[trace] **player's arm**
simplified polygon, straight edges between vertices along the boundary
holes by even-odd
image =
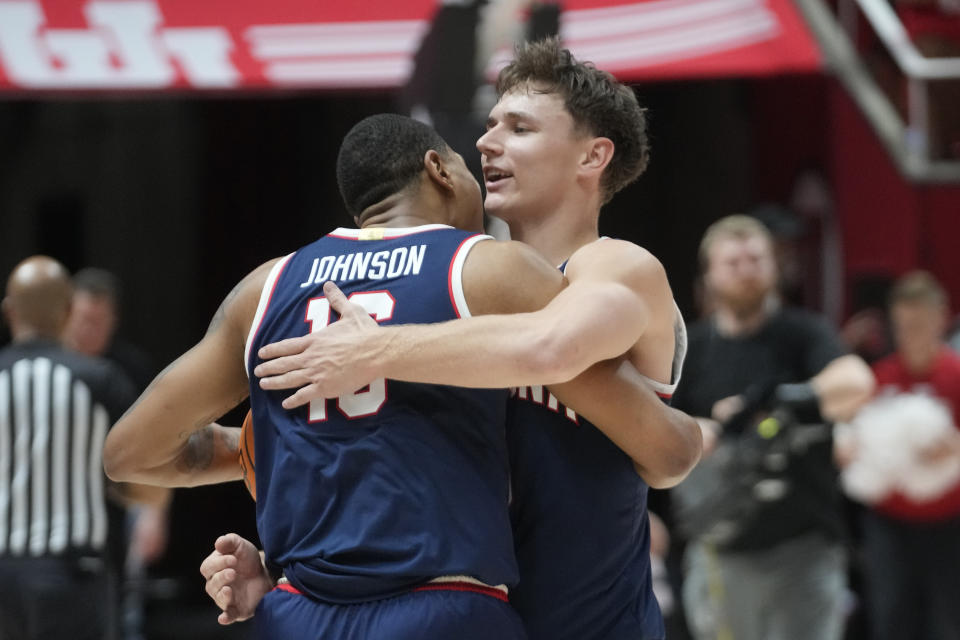
[[[622,357],[595,364],[571,381],[550,386],[550,390],[564,404],[592,423],[633,460],[637,472],[652,488],[670,488],[680,483],[689,473],[700,459],[702,448],[701,430],[696,420],[685,413],[666,405],[626,358]]]
[[[646,251],[630,243],[608,240],[587,245],[572,257],[566,269],[569,286],[563,294],[576,293],[585,305],[584,310],[603,313],[603,299],[593,297],[592,291],[609,290],[608,296],[634,297],[639,300],[639,307],[625,324],[612,324],[606,331],[619,331],[635,340],[643,336],[640,350],[629,358],[618,358],[596,364],[569,382],[551,385],[550,389],[564,403],[592,422],[634,461],[637,471],[650,486],[660,488],[674,486],[682,480],[699,460],[702,449],[702,434],[699,424],[688,415],[663,403],[633,363],[641,361],[647,374],[667,382],[671,381],[675,346],[676,307],[662,265]],[[604,326],[598,326],[594,331],[605,331]]]
[[[109,433],[104,450],[104,469],[112,480],[167,486],[193,486],[241,479],[241,471],[238,462],[239,428],[224,427],[213,422],[248,396],[248,382],[244,367],[244,347],[246,338],[271,262],[259,267],[236,286],[224,300],[201,341],[161,372]]]
[[[342,319],[308,338],[278,343],[281,347],[303,342],[307,351],[258,366],[257,375],[279,368],[278,377],[261,381],[261,386],[272,389],[308,384],[283,403],[289,409],[318,396],[329,397],[358,388],[376,377],[467,386],[494,387],[536,384],[567,379],[599,360],[625,353],[648,326],[668,338],[663,376],[669,379],[672,362],[675,307],[661,264],[634,244],[606,240],[580,250],[567,267],[568,286],[558,272],[530,248],[518,243],[481,242],[474,247],[464,267],[463,285],[472,314],[513,314],[477,316],[441,324],[381,328],[362,309],[348,304],[336,287],[325,286],[325,292]],[[671,486],[684,477],[700,457],[701,443],[699,428],[691,418],[664,405],[630,363],[602,363],[558,389],[561,400],[595,424],[634,460],[640,473],[651,486]],[[379,367],[394,360],[405,365],[396,369]],[[259,352],[264,357],[275,347],[267,346]],[[326,336],[326,340],[315,342],[313,336]]]
[[[612,240],[595,244],[603,250],[580,251],[567,268],[570,285],[564,288],[560,273],[529,248],[519,243],[480,242],[472,250],[464,266],[464,290],[473,316],[445,323],[380,327],[344,302],[343,295],[328,287],[324,289],[342,319],[319,332],[265,346],[258,353],[264,361],[255,371],[264,390],[305,387],[283,402],[285,408],[294,408],[319,397],[333,397],[356,390],[374,378],[384,377],[398,380],[484,388],[567,382],[595,362],[619,356],[631,348],[648,325],[652,313],[642,292],[652,278],[664,278],[659,263],[636,245]],[[673,313],[672,298],[667,312]]]

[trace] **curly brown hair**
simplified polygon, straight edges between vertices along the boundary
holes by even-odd
[[[496,87],[498,97],[517,89],[533,89],[535,84],[537,91],[557,94],[561,97],[576,126],[591,135],[609,138],[614,144],[614,155],[601,180],[603,203],[609,202],[613,195],[638,178],[647,167],[649,160],[649,145],[646,128],[646,110],[640,106],[633,90],[620,82],[609,73],[596,68],[592,63],[578,61],[569,50],[562,48],[559,38],[551,37],[539,41],[523,43],[517,46],[515,59],[500,71]]]

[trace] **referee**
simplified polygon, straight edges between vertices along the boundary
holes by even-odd
[[[12,335],[12,345],[0,351],[0,640],[26,640],[54,638],[102,639],[110,636],[106,551],[108,542],[107,480],[102,469],[102,447],[108,429],[135,397],[132,385],[113,365],[65,350],[58,341],[69,314],[72,291],[68,271],[58,262],[46,256],[33,256],[17,265],[9,278],[2,309]]]

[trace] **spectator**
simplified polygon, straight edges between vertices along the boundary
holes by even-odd
[[[890,314],[897,351],[873,365],[880,391],[884,396],[895,395],[904,406],[921,407],[915,400],[908,405],[902,403],[914,393],[942,400],[953,419],[946,418],[943,433],[925,444],[914,464],[928,476],[931,468],[953,463],[952,480],[931,495],[919,497],[916,491],[894,489],[865,511],[862,522],[865,585],[871,638],[878,640],[943,639],[960,638],[960,504],[960,483],[955,472],[960,452],[960,438],[955,425],[960,412],[960,356],[949,350],[942,340],[948,321],[947,295],[941,285],[927,272],[912,272],[896,282],[890,294]],[[915,439],[930,426],[915,423],[904,437]],[[918,417],[915,408],[913,414],[896,414],[907,424]],[[895,406],[887,402],[885,412],[888,417]],[[857,458],[856,448],[842,456]],[[917,443],[905,442],[896,448],[907,448]],[[904,478],[906,490],[915,478]],[[923,414],[920,419],[933,420],[936,416]],[[882,457],[890,457],[890,451],[880,451]],[[867,451],[866,442],[861,441],[861,451]]]
[[[74,293],[70,318],[64,336],[64,341],[68,347],[86,355],[105,358],[117,364],[135,384],[138,393],[143,391],[149,384],[156,372],[156,368],[148,355],[141,349],[117,336],[120,313],[120,287],[117,277],[108,271],[97,268],[86,268],[77,272],[73,278]]]
[[[673,404],[698,418],[704,433],[704,461],[676,491],[678,524],[693,538],[687,549],[688,572],[682,595],[690,628],[696,638],[715,638],[724,631],[737,640],[828,640],[842,638],[846,576],[841,507],[825,420],[848,419],[872,391],[873,377],[861,358],[847,354],[838,337],[823,319],[797,309],[781,308],[776,290],[777,273],[770,232],[755,218],[732,215],[713,224],[701,239],[700,256],[705,269],[704,284],[713,303],[713,312],[691,328],[687,362]],[[712,497],[700,502],[702,511],[733,505],[724,517],[698,529],[690,526],[690,495],[707,487]],[[727,476],[720,475],[723,460],[737,461],[741,466]]]
[[[152,380],[155,369],[148,355],[139,348],[117,336],[120,313],[120,288],[118,280],[114,274],[103,269],[90,267],[78,271],[73,278],[73,295],[70,315],[64,334],[64,342],[70,348],[87,356],[102,357],[115,363],[135,384],[137,393],[142,393]],[[143,614],[142,607],[142,587],[145,576],[145,566],[157,560],[166,549],[169,523],[169,496],[158,504],[140,505],[129,511],[127,527],[122,527],[124,519],[121,514],[111,520],[123,529],[114,533],[113,539],[118,542],[110,549],[113,557],[111,564],[119,573],[115,582],[122,617],[120,621],[122,637],[132,639],[140,637]],[[119,505],[108,505],[112,509],[120,509]]]
[[[134,399],[134,390],[126,378],[109,363],[66,351],[59,342],[71,305],[71,287],[68,273],[59,262],[44,256],[34,256],[18,264],[9,278],[2,307],[11,331],[12,344],[0,352],[0,639],[25,640],[44,638],[70,638],[100,640],[110,636],[110,618],[107,495],[111,487],[103,474],[101,453],[107,430]],[[155,490],[127,486],[128,496],[157,499]]]

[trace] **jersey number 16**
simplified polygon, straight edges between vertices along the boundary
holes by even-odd
[[[341,413],[348,418],[357,418],[369,416],[377,413],[386,401],[386,380],[382,378],[375,379],[365,388],[352,393],[339,396],[336,400],[337,406]],[[374,291],[370,292],[355,292],[349,296],[349,301],[362,307],[378,322],[389,320],[393,314],[395,300],[388,291]],[[305,320],[309,323],[311,333],[321,330],[330,324],[331,308],[329,301],[325,296],[309,300],[307,307]],[[320,399],[309,402],[309,422],[315,422],[327,420],[326,400]]]

